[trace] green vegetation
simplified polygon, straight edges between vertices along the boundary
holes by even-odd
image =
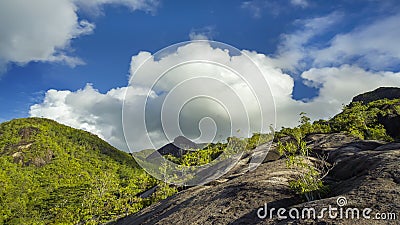
[[[94,135],[87,132],[68,127],[47,119],[31,118],[13,120],[0,125],[0,224],[99,224],[133,213],[153,203],[176,193],[177,189],[153,178],[140,168],[129,154],[119,151]],[[278,144],[278,149],[290,168],[297,168],[299,172],[289,184],[292,190],[310,200],[318,198],[327,190],[321,179],[329,169],[329,165],[319,163],[324,160],[318,159],[306,145],[303,137],[312,133],[326,133],[343,132],[363,139],[392,140],[377,117],[400,113],[400,99],[390,100],[385,99],[364,104],[356,102],[344,107],[342,112],[329,120],[319,120],[312,123],[305,114],[301,114],[300,125],[294,128],[283,128],[275,134],[275,140]],[[218,158],[223,152],[236,153],[238,149],[248,151],[270,140],[271,134],[255,134],[250,138],[242,140],[234,137],[227,140],[232,144],[220,143],[208,144],[205,148],[188,153],[179,159],[170,155],[165,157],[182,166],[204,165]],[[157,185],[157,190],[147,198],[140,198],[139,194]],[[143,151],[144,157],[153,151]]]
[[[299,132],[304,136],[311,133],[336,133],[343,132],[352,135],[361,139],[393,141],[393,138],[388,135],[383,125],[378,122],[378,115],[384,116],[395,113],[400,114],[400,99],[389,100],[387,99],[383,99],[364,104],[358,102],[354,102],[344,107],[341,113],[328,120],[320,120],[310,123],[310,119],[302,113],[300,121],[301,126],[294,128],[283,128],[275,134],[276,140],[287,135],[298,135]]]
[[[48,119],[31,118],[13,120],[0,125],[0,224],[97,224],[106,222],[127,214],[133,213],[155,202],[165,198],[175,193],[176,189],[158,181],[140,169],[130,155],[114,148],[93,134],[62,125]],[[148,198],[143,199],[137,196],[157,184],[160,186],[155,193]]]
[[[400,99],[389,100],[383,99],[364,104],[361,102],[354,102],[349,105],[344,107],[341,113],[329,120],[320,120],[310,123],[310,119],[303,113],[300,114],[300,125],[294,128],[283,128],[275,134],[275,139],[278,143],[278,150],[283,157],[286,158],[287,168],[297,168],[300,172],[295,179],[289,182],[291,189],[297,193],[304,196],[308,200],[312,200],[320,197],[328,188],[323,184],[322,179],[329,169],[329,166],[323,160],[310,157],[311,149],[307,148],[304,138],[306,135],[314,133],[337,133],[341,132],[349,134],[362,139],[370,139],[387,141],[391,141],[394,139],[388,135],[383,125],[378,122],[378,116],[384,116],[395,113],[400,114]],[[283,143],[279,140],[286,138],[290,138]]]
[[[171,155],[165,155],[164,157],[173,162],[180,165],[187,166],[199,166],[207,164],[218,158],[223,152],[226,152],[227,148],[238,148],[236,149],[231,149],[231,152],[238,153],[237,151],[247,152],[255,148],[260,145],[269,141],[272,139],[270,134],[265,134],[255,133],[249,138],[240,139],[235,137],[228,138],[227,143],[211,143],[202,149],[194,150],[184,155],[180,158],[175,157]]]
[[[195,166],[204,165],[209,163],[215,159],[220,155],[221,155],[226,147],[226,144],[221,143],[217,143],[215,144],[209,144],[204,148],[199,150],[193,151],[187,154],[183,155],[184,156],[179,159],[174,161],[178,164],[185,166]]]
[[[133,155],[139,164],[146,168],[146,171],[163,181],[167,183],[172,183],[177,186],[189,186],[203,182],[202,181],[202,176],[197,176],[199,171],[210,171],[212,168],[219,169],[226,165],[226,160],[239,159],[241,155],[249,151],[259,145],[268,141],[272,141],[274,135],[270,134],[255,134],[249,138],[228,137],[226,143],[211,143],[200,149],[187,149],[178,157],[172,154],[167,154],[162,157],[155,157],[154,154],[156,150],[145,150]],[[200,147],[205,145],[196,145]]]
[[[288,137],[290,138],[283,143],[279,140],[278,141],[277,149],[282,156],[286,159],[286,166],[289,168],[294,168],[298,170],[298,173],[294,174],[295,178],[296,179],[289,181],[290,188],[296,193],[305,197],[309,201],[319,198],[321,198],[321,194],[327,190],[327,187],[322,183],[323,174],[327,168],[322,164],[318,168],[309,160],[311,159],[310,154],[312,150],[307,146],[304,140],[305,135],[316,129],[310,122],[310,119],[303,113],[301,113],[300,125],[294,128],[285,128],[276,134],[281,137]],[[326,127],[319,124],[316,128],[326,130]]]
[[[357,137],[361,139],[371,139],[389,141],[394,140],[386,132],[385,128],[378,121],[378,115],[384,116],[395,113],[400,113],[400,99],[391,100],[383,99],[364,104],[360,102],[356,102],[344,107],[342,112],[331,119],[327,120],[320,120],[312,122],[304,113],[300,114],[299,126],[292,128],[283,128],[278,132],[275,133],[275,140],[278,144],[277,149],[285,159],[288,168],[295,168],[300,172],[295,174],[295,179],[289,182],[291,189],[298,194],[304,196],[308,201],[320,198],[327,191],[328,187],[323,184],[322,180],[329,170],[331,166],[324,159],[320,158],[308,148],[304,139],[308,134],[317,133],[336,133],[343,132]],[[164,156],[175,163],[185,166],[197,166],[207,164],[214,160],[224,152],[228,148],[226,143],[208,144],[205,148],[189,152],[179,159],[170,155]],[[235,145],[247,144],[243,151],[248,151],[269,140],[270,136],[266,134],[255,134],[250,138],[242,140],[238,139],[230,139],[237,142]]]
[[[344,107],[342,112],[334,117],[329,121],[332,132],[345,132],[360,138],[363,139],[371,139],[388,141],[392,141],[394,139],[388,135],[383,125],[378,122],[378,115],[384,116],[395,113],[400,114],[400,99],[396,99],[392,100],[383,99],[381,100],[374,101],[367,104],[363,104],[360,102],[355,102],[349,105]]]

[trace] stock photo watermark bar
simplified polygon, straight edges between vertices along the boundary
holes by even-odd
[[[278,218],[279,220],[292,219],[301,219],[305,220],[310,219],[322,219],[326,218],[333,219],[344,219],[355,220],[360,219],[373,220],[377,220],[398,221],[398,214],[394,212],[376,212],[371,208],[346,207],[347,203],[347,199],[341,196],[336,199],[336,205],[329,205],[320,209],[317,209],[313,207],[294,208],[279,208],[269,207],[266,202],[263,207],[258,208],[257,213],[257,217],[261,219],[269,219]]]

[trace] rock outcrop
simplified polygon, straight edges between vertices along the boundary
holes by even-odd
[[[383,109],[389,112],[385,115],[379,114],[377,119],[379,123],[383,125],[388,135],[397,140],[400,139],[400,104],[399,103],[392,105],[385,105]],[[400,88],[394,87],[380,87],[378,89],[358,95],[353,98],[352,102],[362,102],[363,104],[367,104],[373,101],[383,99],[387,99],[391,100],[396,99],[400,99]]]
[[[255,171],[247,172],[249,156],[243,157],[236,166],[227,174],[215,181],[203,186],[192,187],[135,214],[119,220],[115,224],[276,224],[399,224],[400,196],[400,143],[387,143],[380,141],[364,141],[342,134],[313,134],[306,137],[307,144],[311,148],[327,162],[333,166],[323,181],[329,186],[329,191],[319,200],[307,202],[291,190],[287,182],[301,171],[287,168],[284,158],[280,160],[273,145],[266,160]],[[370,219],[364,218],[360,215],[360,219],[331,218],[326,214],[321,218],[310,218],[282,219],[278,218],[276,212],[268,215],[264,218],[259,218],[257,212],[263,214],[265,205],[269,208],[283,208],[288,211],[295,208],[300,211],[305,208],[314,208],[317,213],[330,206],[345,210],[356,208],[360,210],[371,208]],[[377,213],[386,213],[385,215],[398,216],[393,220],[373,220]],[[337,201],[339,197],[345,202],[339,207]]]
[[[379,114],[377,119],[379,123],[383,125],[388,135],[395,139],[400,139],[400,111],[395,108],[396,107],[398,107],[400,110],[400,104],[396,105],[389,106],[387,107],[391,107],[390,111],[388,114],[384,115]]]
[[[381,99],[386,99],[384,98],[391,100],[400,98],[400,88],[396,87],[380,87],[376,89],[375,90],[358,95],[353,98],[352,102],[357,102],[359,101],[364,103],[364,104]]]

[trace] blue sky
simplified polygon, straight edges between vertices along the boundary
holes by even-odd
[[[48,0],[42,0],[33,2],[20,0],[15,1],[7,0],[0,3],[0,102],[0,121],[33,115],[39,115],[30,113],[30,107],[35,104],[42,104],[49,89],[75,91],[84,89],[89,82],[98,93],[105,94],[110,90],[128,85],[131,57],[137,55],[142,51],[153,53],[174,43],[190,40],[191,36],[200,35],[209,39],[224,42],[239,49],[261,54],[276,60],[274,65],[283,73],[290,76],[294,83],[293,91],[288,94],[296,104],[303,104],[299,100],[313,99],[320,96],[322,86],[327,87],[327,79],[318,78],[313,72],[319,70],[321,74],[332,72],[333,69],[370,74],[376,74],[399,73],[400,51],[397,39],[400,32],[400,24],[392,22],[400,18],[398,13],[400,5],[397,1],[322,1],[300,0],[204,1],[89,0],[62,0],[53,7]],[[21,46],[8,47],[12,41],[22,37]],[[397,86],[392,77],[384,84]],[[25,16],[27,11],[44,18]],[[360,84],[360,91],[373,87]],[[379,27],[390,28],[378,34]],[[361,40],[357,41],[357,34],[362,34]],[[376,81],[385,79],[376,75]],[[37,30],[25,29],[29,25]],[[68,23],[68,28],[62,27]]]

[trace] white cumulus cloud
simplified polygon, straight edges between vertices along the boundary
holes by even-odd
[[[67,0],[37,0],[33,1],[19,0],[2,0],[0,3],[0,72],[6,71],[7,65],[12,62],[19,65],[23,65],[32,61],[55,62],[61,62],[73,67],[84,63],[80,58],[71,55],[71,40],[83,35],[91,34],[95,28],[94,24],[78,17],[77,12],[81,4],[87,8],[97,12],[103,4],[118,4],[129,7],[133,10],[140,9],[150,11],[155,4],[155,1],[133,0],[95,0],[91,1]]]
[[[98,15],[103,13],[101,8],[105,5],[121,5],[127,7],[133,11],[136,10],[143,10],[150,13],[154,13],[156,11],[158,4],[159,6],[159,1],[157,0],[72,0],[77,6],[86,11],[95,15]]]
[[[370,35],[360,40],[362,44],[353,46],[358,50],[353,52],[348,50],[346,54],[351,55],[358,51],[363,52],[365,59],[373,58],[375,53],[384,52],[382,55],[399,63],[396,47],[392,47],[395,31],[379,35],[372,35],[380,26],[389,28],[394,26],[392,17],[357,28],[347,34],[335,35],[330,45],[310,46],[314,38],[332,27],[335,22],[340,21],[342,15],[334,13],[327,16],[296,22],[302,25],[298,32],[284,35],[280,46],[276,54],[271,56],[248,50],[241,50],[242,55],[230,55],[227,51],[204,42],[201,48],[188,45],[156,58],[151,53],[143,51],[132,57],[130,72],[134,75],[140,66],[148,60],[147,65],[142,72],[148,76],[133,78],[126,87],[112,89],[106,93],[100,93],[89,85],[78,91],[66,91],[48,90],[43,102],[32,106],[30,112],[31,116],[44,116],[72,126],[94,132],[120,149],[127,150],[123,134],[121,110],[124,96],[127,92],[130,103],[127,113],[131,115],[140,115],[148,92],[146,88],[156,80],[156,76],[163,73],[165,67],[172,68],[178,62],[195,58],[208,57],[209,61],[224,62],[244,74],[253,74],[244,55],[249,56],[258,66],[269,83],[276,107],[276,127],[297,125],[300,112],[306,112],[312,119],[329,118],[339,112],[343,104],[348,104],[355,95],[384,86],[400,86],[400,73],[390,71],[390,69],[370,70],[368,66],[373,64],[349,60],[341,60],[334,54],[340,50],[345,36],[346,42],[357,42],[357,31]],[[133,117],[125,121],[131,124],[135,150],[152,147],[149,143],[145,133],[148,132],[157,146],[166,144],[158,111],[162,102],[168,100],[168,94],[173,90],[176,95],[168,101],[167,106],[181,105],[181,96],[201,94],[205,90],[207,95],[217,98],[228,99],[225,94],[230,88],[223,88],[224,84],[214,85],[206,79],[202,80],[199,87],[190,85],[189,79],[200,75],[209,74],[224,81],[237,92],[239,97],[246,99],[250,113],[257,111],[253,106],[255,102],[243,81],[226,71],[202,64],[181,67],[173,70],[169,75],[159,80],[150,94],[148,105],[150,122],[147,131],[134,124],[145,123],[142,117]],[[209,120],[202,122],[213,125],[224,124],[227,116],[224,110],[213,103],[206,101],[192,101],[190,107],[182,108],[182,118],[192,122],[182,123],[182,130],[195,137],[201,135],[200,119],[210,114],[215,124],[211,124]],[[306,102],[293,99],[294,78],[283,71],[296,70],[305,84],[318,89],[318,96]],[[179,90],[182,85],[177,84],[183,78],[188,79],[186,89]],[[320,59],[312,53],[328,54]],[[240,104],[234,104],[229,106],[238,111]],[[259,123],[262,118],[254,116],[255,123]],[[374,42],[378,43],[372,47],[366,43]],[[234,100],[226,104],[241,102]],[[166,121],[172,121],[172,117]]]
[[[319,17],[303,20],[298,20],[294,22],[301,28],[292,33],[286,34],[281,34],[281,42],[278,47],[275,58],[276,63],[278,67],[286,69],[292,71],[303,70],[307,68],[306,60],[312,60],[314,56],[311,53],[314,48],[315,48],[312,44],[313,37],[314,38],[325,33],[329,30],[342,19],[342,14],[334,12],[325,16]]]
[[[398,42],[400,35],[400,13],[386,18],[380,19],[366,26],[359,27],[348,33],[336,35],[331,41],[329,47],[312,51],[312,54],[315,58],[313,63],[317,66],[333,64],[339,65],[351,60],[355,60],[357,64],[378,70],[394,66],[398,66],[400,61],[400,46]]]
[[[356,66],[345,65],[338,67],[313,68],[302,73],[301,77],[306,80],[308,85],[319,87],[319,96],[308,102],[296,101],[292,97],[294,82],[292,78],[274,65],[274,60],[263,54],[243,50],[257,64],[269,82],[276,106],[277,114],[277,127],[297,125],[300,112],[306,112],[312,119],[329,118],[339,111],[342,105],[349,103],[352,97],[359,93],[375,89],[380,86],[400,86],[399,73],[387,72],[370,72]],[[31,116],[44,116],[75,127],[87,130],[96,134],[123,150],[127,150],[123,135],[121,119],[122,104],[125,93],[127,87],[114,89],[104,94],[100,93],[89,85],[77,92],[49,90],[46,95],[43,103],[33,105],[30,112]],[[161,103],[165,100],[166,94],[161,92],[177,86],[176,82],[180,80],[179,76],[188,76],[195,71],[217,74],[221,72],[214,69],[199,66],[187,67],[176,71],[164,80],[160,80],[159,84],[152,93],[149,102],[150,112],[156,112]],[[197,134],[198,123],[194,122],[208,114],[221,116],[213,118],[216,124],[226,122],[223,110],[218,112],[218,107],[210,102],[199,101],[194,103],[181,113],[191,122],[182,125],[182,129],[188,131],[188,135]],[[136,137],[136,150],[153,147],[146,141],[146,132],[150,133],[152,140],[158,147],[165,143],[159,115],[150,114],[146,115],[156,119],[149,123],[147,132],[134,124],[143,123],[142,118],[133,118],[126,122],[132,125],[131,134]],[[137,83],[131,85],[132,91],[127,91],[131,107],[126,113],[133,115],[140,115],[147,93],[146,89],[140,89],[140,85],[147,86],[147,80],[137,80]],[[222,97],[225,101],[230,98],[221,94],[222,86],[214,86],[204,80],[198,88],[205,90],[208,96]],[[234,79],[226,79],[231,87],[237,86],[239,95],[247,100],[249,110],[255,110],[251,107],[253,103],[246,89],[240,89],[241,81]],[[192,57],[190,55],[193,51],[190,46],[178,54],[172,54],[163,58],[165,64],[174,64],[178,58]],[[172,106],[181,104],[176,102],[179,96],[186,96],[197,92],[197,88],[189,89],[175,90],[176,96],[168,103]],[[144,59],[152,54],[143,52],[132,58],[131,70],[135,71],[137,66],[143,63]],[[214,60],[225,60],[229,58],[228,54],[221,52],[214,54]],[[243,64],[245,62],[244,58],[237,57],[232,63],[239,67],[246,68]],[[210,52],[220,50],[205,46],[203,51],[197,54],[210,54]],[[159,74],[157,66],[158,61],[152,61],[149,68],[153,68],[152,72]],[[241,102],[233,100],[225,102],[227,106],[230,102],[237,103]],[[231,106],[234,110],[240,109],[240,105]]]
[[[309,68],[315,67],[319,68],[329,66],[338,66],[350,63],[362,67],[376,70],[397,69],[400,61],[400,48],[397,42],[400,35],[400,14],[391,15],[354,28],[354,29],[346,33],[334,34],[328,42],[319,42],[318,37],[335,30],[337,25],[345,19],[344,15],[338,12],[334,12],[326,16],[318,17],[304,20],[300,20],[295,22],[300,28],[296,31],[292,33],[282,35],[280,44],[275,57],[277,65],[282,68],[292,71],[303,71]]]
[[[191,40],[212,40],[216,33],[215,31],[215,27],[213,26],[205,26],[205,27],[194,29],[193,28],[189,34],[190,41]]]
[[[104,94],[100,93],[89,84],[83,89],[75,91],[77,92],[66,91],[48,90],[42,103],[31,106],[30,111],[30,116],[50,118],[70,126],[91,132],[106,140],[119,149],[126,149],[126,148],[121,127],[121,121],[122,103],[120,95],[124,93],[124,88],[113,89]]]

